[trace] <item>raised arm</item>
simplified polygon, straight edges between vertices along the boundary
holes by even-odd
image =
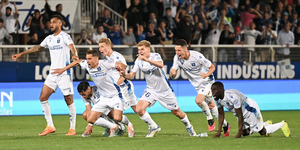
[[[34,53],[43,50],[41,49],[45,49],[40,45],[37,45],[33,47],[28,50],[21,53],[15,54],[12,56],[12,59],[16,61],[16,60],[22,56],[30,53]]]
[[[159,68],[163,68],[164,64],[163,65],[163,61],[154,61],[147,58],[141,55],[137,55],[138,57],[138,59],[148,62],[155,66]]]
[[[79,65],[82,60],[81,59],[79,60],[73,61],[72,63],[67,66],[63,68],[55,69],[52,70],[51,74],[57,74],[57,76],[60,75],[67,70],[78,65]]]
[[[13,14],[16,19],[17,19],[18,15],[18,8],[16,6],[16,2],[14,2],[15,13]]]
[[[222,129],[222,127],[225,116],[223,107],[219,108],[218,109],[218,117],[219,115],[218,121],[219,119],[218,129],[217,133],[213,136],[215,137],[213,138],[220,137]]]

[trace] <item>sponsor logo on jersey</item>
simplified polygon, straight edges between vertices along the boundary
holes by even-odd
[[[56,45],[48,48],[51,50],[58,50],[63,49],[63,47],[59,45]]]

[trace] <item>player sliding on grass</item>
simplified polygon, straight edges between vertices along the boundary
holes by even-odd
[[[67,33],[61,31],[62,23],[62,19],[59,15],[54,15],[51,19],[50,24],[51,30],[54,34],[47,36],[40,45],[35,46],[28,50],[18,54],[13,55],[12,59],[16,60],[23,55],[37,52],[45,48],[49,48],[50,51],[51,63],[50,69],[62,68],[69,64],[70,64],[70,49],[73,55],[71,60],[78,59],[78,55],[71,38]],[[56,131],[56,129],[54,126],[51,114],[51,109],[48,100],[51,94],[55,92],[58,86],[60,88],[64,96],[64,98],[69,108],[70,123],[70,127],[69,132],[65,135],[76,135],[75,129],[76,121],[76,110],[75,105],[73,101],[73,85],[70,70],[66,70],[60,73],[62,74],[58,76],[54,74],[49,74],[46,79],[41,92],[40,96],[40,100],[47,124],[46,129],[38,135],[43,136]]]
[[[86,54],[86,60],[78,60],[73,62],[69,65],[61,69],[54,69],[53,73],[61,74],[61,73],[70,68],[79,65],[87,70],[89,74],[93,80],[99,91],[100,97],[101,100],[92,107],[91,112],[87,120],[89,123],[100,126],[102,125],[101,119],[98,118],[103,114],[108,114],[114,108],[113,116],[114,120],[120,122],[124,119],[128,119],[122,117],[124,109],[124,104],[122,94],[120,88],[111,76],[112,75],[112,71],[115,67],[122,68],[126,69],[126,65],[118,62],[115,63],[111,61],[107,60],[99,60],[99,52],[96,50],[88,50]],[[110,136],[108,137],[113,137],[120,129],[125,131],[125,126],[123,130],[121,123],[118,123],[119,125],[112,123],[109,128],[110,128]],[[84,134],[88,136],[92,133],[92,126],[88,126]]]
[[[182,123],[184,123],[188,132],[190,136],[196,136],[196,132],[194,131],[193,127],[190,123],[187,116],[184,112],[180,110],[179,106],[172,88],[170,84],[165,75],[165,73],[162,69],[164,65],[160,55],[157,53],[150,53],[150,46],[151,46],[150,42],[144,40],[138,43],[138,57],[136,60],[133,68],[129,74],[127,74],[125,69],[117,68],[120,72],[121,75],[127,79],[132,80],[138,70],[140,70],[145,73],[145,78],[147,83],[147,87],[143,94],[140,98],[136,107],[136,111],[142,120],[149,125],[149,134],[146,135],[146,137],[153,137],[156,133],[160,131],[161,129],[152,119],[148,113],[146,113],[146,108],[154,105],[157,100],[163,107],[164,107],[170,110],[175,115],[180,118]]]
[[[95,105],[100,99],[100,94],[98,90],[97,86],[90,86],[89,82],[83,81],[77,87],[78,92],[82,97],[84,103],[86,107],[86,110],[83,112],[82,117],[83,117],[85,121],[90,115],[92,107],[92,105]],[[101,126],[107,129],[110,129],[111,124],[115,122],[115,121],[111,119],[112,117],[113,118],[112,114],[113,112],[113,108],[112,110],[109,114],[110,118],[107,116],[104,114],[102,114],[100,118],[98,118],[100,125]],[[133,127],[132,127],[132,123],[130,122],[129,121],[125,115],[121,116],[125,119],[122,120],[128,120],[128,121],[126,125],[129,126],[128,124],[131,124],[132,130],[133,133],[129,132],[128,131],[128,136],[131,137],[135,136],[134,135]],[[115,135],[120,136],[122,136],[125,132],[125,130],[121,130]],[[90,135],[82,134],[83,137],[87,137]],[[93,125],[88,123],[89,127]],[[109,136],[109,132],[108,134],[102,136]],[[121,123],[121,125],[123,129],[123,125]]]
[[[242,93],[234,89],[230,89],[224,90],[224,85],[220,82],[213,83],[211,88],[213,96],[216,101],[218,107],[219,115],[219,125],[218,132],[213,137],[220,137],[221,131],[221,125],[223,124],[224,116],[224,112],[223,107],[224,107],[234,114],[238,120],[238,132],[235,138],[241,138],[242,135],[247,136],[257,131],[260,135],[268,135],[276,131],[281,128],[285,136],[288,137],[290,136],[290,130],[286,121],[283,121],[275,124],[271,124],[267,122],[263,123],[263,118],[261,113],[259,107],[255,101],[247,97]]]
[[[187,43],[184,39],[180,39],[175,42],[175,48],[176,54],[174,57],[173,64],[172,68],[170,72],[170,77],[175,78],[179,67],[183,69],[187,75],[188,79],[195,88],[198,93],[195,101],[200,108],[201,108],[203,112],[206,116],[208,121],[208,128],[210,132],[214,131],[215,127],[214,120],[209,110],[210,109],[215,117],[218,119],[218,111],[216,106],[211,96],[211,91],[210,89],[211,85],[214,81],[213,73],[215,69],[214,65],[200,53],[196,51],[189,51],[187,48]],[[224,119],[223,127],[224,131],[224,136],[229,136],[229,131],[231,127]]]

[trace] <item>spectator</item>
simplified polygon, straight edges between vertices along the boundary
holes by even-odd
[[[99,26],[103,26],[105,34],[106,33],[107,33],[113,29],[114,22],[113,21],[110,17],[110,13],[108,9],[105,9],[103,12],[103,16],[96,20],[94,27],[94,28],[98,28]]]
[[[165,19],[167,27],[169,27],[173,32],[174,34],[174,32],[177,27],[174,19],[171,14],[171,8],[167,7],[169,8],[166,8],[166,14],[163,18],[164,21]]]
[[[282,29],[284,29],[284,27],[287,23],[291,23],[293,21],[289,20],[289,18],[288,14],[289,13],[285,12],[283,13],[283,17],[280,23],[281,30]]]
[[[241,13],[241,18],[242,26],[243,28],[247,28],[248,29],[251,22],[253,22],[253,19],[256,18],[262,18],[262,16],[257,10],[253,9],[248,5],[248,7],[247,5],[245,11]],[[251,13],[256,13],[254,14]]]
[[[158,27],[158,23],[159,25],[157,18],[156,20],[156,16],[155,13],[152,12],[151,14],[150,12],[149,19],[148,23],[152,22],[154,25],[154,29],[157,29]]]
[[[93,33],[92,38],[92,44],[99,44],[99,40],[103,38],[107,38],[107,35],[104,31],[104,27],[100,25],[101,26],[98,26],[96,31],[97,32]]]
[[[11,36],[11,34],[10,36],[8,32],[3,26],[3,20],[4,19],[0,18],[0,45],[4,44],[4,39],[8,39],[6,40],[12,39]],[[0,61],[2,61],[2,50],[0,47]]]
[[[148,35],[144,32],[144,28],[143,25],[141,25],[137,24],[137,29],[135,37],[136,37],[136,42],[139,43],[141,41],[146,39],[146,35]]]
[[[177,29],[178,34],[177,34],[176,38],[180,39],[184,39],[188,44],[190,47],[191,43],[191,42],[193,34],[193,25],[191,23],[191,19],[189,15],[185,15],[183,18],[179,19],[179,14],[182,12],[186,12],[184,11],[186,10],[180,9],[177,14],[175,18],[175,19],[178,24],[178,31]]]
[[[17,43],[16,38],[15,30],[15,26],[17,22],[18,10],[16,6],[16,4],[14,1],[14,5],[15,13],[12,14],[12,8],[10,7],[6,7],[6,10],[5,15],[2,15],[0,12],[0,17],[1,15],[4,21],[4,26],[10,35],[12,36],[13,40],[13,44],[16,44]]]
[[[51,20],[49,13],[46,11],[44,11],[44,12],[41,16],[42,21],[44,26],[46,26],[47,22],[50,22],[50,18]],[[46,10],[46,6],[44,6],[44,10]]]
[[[49,21],[45,24],[46,25],[41,27],[43,28],[39,31],[38,38],[41,40],[39,41],[43,41],[48,35],[52,34],[52,32],[50,26],[50,21]]]
[[[224,26],[224,30],[221,32],[219,42],[220,45],[225,44],[230,45],[228,44],[233,44],[234,40],[234,35],[233,33],[229,31],[230,27],[229,24],[227,24]],[[234,52],[230,49],[221,48],[218,52],[218,62],[226,62],[230,61],[231,62],[233,61],[233,57],[232,57]]]
[[[277,44],[280,44],[282,46],[287,46],[284,48],[280,48],[276,49],[276,59],[277,61],[280,60],[289,58],[290,51],[289,46],[294,44],[294,39],[295,41],[294,34],[294,33],[290,31],[290,23],[286,23],[284,27],[284,29],[279,32],[277,40]]]
[[[161,37],[161,34],[158,30],[154,29],[154,25],[151,21],[148,25],[148,30],[146,36],[146,40],[150,42],[152,44],[163,44]]]
[[[52,11],[50,8],[50,5],[48,4],[48,0],[45,0],[45,2],[46,2],[44,7],[46,12],[49,14],[49,15],[51,19],[53,15],[58,15],[62,17],[63,19],[63,21],[62,22],[64,27],[66,27],[70,26],[69,22],[66,18],[62,13],[62,4],[57,4],[56,7],[56,11]]]
[[[234,33],[235,35],[234,39],[234,43],[232,44],[237,45],[244,44],[241,34],[241,31],[239,27],[236,27],[235,29],[235,33]],[[238,62],[242,62],[243,61],[242,58],[241,48],[237,48],[236,54],[236,58]]]
[[[76,45],[91,45],[92,43],[92,41],[88,38],[88,34],[86,30],[84,29],[82,29],[81,32],[81,37],[77,40]]]
[[[133,33],[133,27],[129,27],[128,30],[127,34],[126,34],[122,40],[122,42],[124,45],[133,46],[137,44],[135,37]],[[131,47],[129,48],[125,48],[127,49],[122,50],[121,54],[123,55],[127,62],[131,62],[135,61],[133,59],[133,48]]]
[[[6,8],[9,7],[11,8],[11,15],[14,15],[15,11],[15,6],[8,1],[10,0],[1,0],[0,11],[1,9],[0,13],[3,15],[0,15],[0,17],[3,17],[6,13]]]
[[[174,35],[172,31],[166,26],[166,22],[164,21],[165,20],[161,21],[159,26],[158,29],[160,32],[163,43],[163,45],[171,45],[173,40],[172,40]]]
[[[275,30],[271,30],[273,29],[273,25],[271,24],[273,24],[272,20],[269,20],[267,24],[267,27],[266,28],[262,28],[264,29],[263,32],[265,38],[264,39],[264,43],[262,44],[267,45],[274,45],[276,44],[277,36],[277,32]],[[261,49],[260,52],[260,57],[262,62],[269,61],[270,61],[269,57],[271,53],[270,53],[269,49]]]
[[[193,30],[193,35],[192,42],[190,43],[194,44],[201,45],[203,37],[202,33],[203,29],[203,26],[201,22],[197,22],[199,23],[196,23],[196,26],[194,32]],[[195,49],[195,50],[199,51],[202,50],[198,47],[193,49]]]
[[[164,15],[165,17],[166,13],[166,8],[170,8],[171,12],[171,16],[174,18],[176,16],[177,8],[179,5],[178,0],[162,0],[164,10],[165,10],[163,13],[163,17]]]
[[[273,22],[271,18],[270,17],[270,13],[268,12],[264,12],[264,16],[260,21],[260,29],[262,29],[262,26],[267,27],[268,26],[268,22]]]
[[[251,22],[250,25],[249,29],[245,29],[241,32],[244,34],[244,44],[247,45],[255,45],[255,42],[258,36],[262,36],[262,33],[260,31],[256,30],[255,31],[256,26],[254,22]],[[246,50],[245,52],[244,50],[242,54],[244,61],[249,62],[253,62],[254,60],[254,56],[255,48],[251,47],[247,48]],[[251,54],[251,58],[249,58],[250,56]]]
[[[29,27],[30,28],[29,35],[29,36],[33,36],[34,33],[39,33],[42,27],[43,26],[45,25],[43,23],[42,20],[40,13],[40,11],[39,10],[35,10],[33,14],[31,14],[31,15],[27,23],[26,22],[26,27]]]
[[[145,6],[146,6],[147,2],[147,0],[142,4],[140,4],[140,0],[134,0],[134,3],[132,4],[131,5],[124,14],[123,17],[128,19],[128,26],[132,26],[133,27],[137,24],[143,24],[143,15],[144,15],[143,11]]]
[[[295,40],[294,44],[296,45],[300,45],[300,26],[298,26],[295,33],[294,34]],[[299,56],[300,56],[300,55],[299,54]]]
[[[298,21],[298,16],[297,12],[294,12],[293,15],[292,20],[291,24],[292,23],[291,31],[294,32],[296,31],[296,29],[300,24],[299,19]]]
[[[114,26],[113,24],[113,30],[111,31],[107,34],[111,41],[113,45],[121,45],[122,38],[125,36],[125,31],[124,33],[123,27],[115,24]]]
[[[273,19],[273,29],[278,33],[281,29],[281,19],[282,21],[281,17],[281,13],[278,11],[277,11],[274,18]]]
[[[40,44],[40,40],[38,39],[38,35],[39,34],[35,33],[33,34],[32,34],[31,38],[27,43],[27,45],[35,45]]]

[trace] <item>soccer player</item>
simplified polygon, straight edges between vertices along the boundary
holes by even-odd
[[[82,97],[84,103],[86,107],[86,109],[83,113],[82,117],[87,121],[88,116],[89,117],[92,107],[92,105],[95,105],[100,99],[100,94],[98,90],[97,86],[90,86],[90,84],[86,81],[82,81],[78,86],[77,88],[78,92]],[[99,119],[98,117],[100,125],[101,126],[109,130],[110,132],[110,126],[114,125],[111,123],[115,121],[113,120],[104,114],[103,113]],[[122,136],[125,132],[125,130],[124,131],[120,130],[117,134],[118,136]],[[91,135],[82,134],[83,137],[87,137]],[[129,137],[133,137],[135,135],[129,135],[128,133]],[[93,126],[92,124],[88,123],[89,126]],[[127,116],[123,115],[123,118]],[[109,136],[109,132],[108,134],[105,136]],[[110,114],[112,114],[111,112]],[[125,127],[123,128],[125,129]]]
[[[113,117],[117,122],[121,122],[123,118],[122,115],[124,110],[124,106],[123,97],[120,88],[116,83],[112,77],[112,70],[117,67],[118,68],[122,68],[126,69],[126,67],[123,63],[115,62],[108,60],[99,60],[99,52],[96,50],[88,50],[86,54],[86,60],[78,60],[73,62],[67,66],[61,69],[53,69],[53,74],[60,74],[66,70],[75,66],[80,65],[81,67],[86,69],[93,80],[99,91],[100,97],[101,100],[92,107],[91,112],[87,120],[90,123],[96,125],[101,126],[101,120],[98,118],[103,114],[107,115],[114,108]],[[113,137],[120,129],[123,130],[121,125],[113,123],[110,127],[110,136],[108,137]],[[90,135],[92,131],[92,126],[88,126],[83,134]]]
[[[136,107],[136,111],[142,120],[149,125],[149,134],[146,135],[146,137],[153,137],[156,133],[160,131],[161,129],[152,119],[148,113],[146,113],[146,108],[154,105],[157,100],[161,105],[167,109],[171,110],[172,113],[182,120],[180,121],[185,124],[187,130],[190,136],[196,136],[196,132],[194,131],[193,127],[188,119],[187,115],[182,111],[180,109],[174,93],[172,88],[170,84],[165,75],[165,73],[162,69],[164,65],[160,55],[157,53],[150,53],[150,46],[151,46],[150,42],[144,40],[138,43],[138,57],[135,62],[135,64],[133,68],[129,74],[126,74],[125,69],[116,68],[120,71],[121,75],[127,79],[132,80],[139,69],[145,73],[145,78],[147,83],[147,87],[143,94],[140,98]]]
[[[51,18],[51,22],[50,26],[51,30],[54,34],[48,36],[44,39],[40,45],[35,46],[24,52],[13,55],[12,58],[15,61],[22,56],[30,53],[34,53],[42,50],[45,48],[49,48],[50,52],[51,64],[50,69],[62,68],[69,64],[70,64],[70,50],[73,55],[71,60],[78,59],[78,55],[71,38],[67,33],[61,31],[62,25],[62,17],[55,15]],[[48,102],[50,95],[56,91],[57,87],[60,88],[64,96],[64,98],[69,108],[70,123],[70,127],[69,132],[65,135],[76,135],[75,129],[76,119],[76,110],[75,105],[73,101],[73,85],[70,70],[66,70],[58,76],[53,74],[49,74],[46,79],[43,86],[40,96],[40,100],[47,124],[45,130],[38,135],[40,136],[44,136],[48,134],[56,131],[52,119],[50,106]]]
[[[206,116],[208,121],[208,128],[210,132],[214,131],[215,127],[214,120],[209,110],[210,109],[215,117],[218,119],[218,111],[216,106],[211,96],[211,91],[210,89],[211,85],[214,81],[213,73],[215,69],[214,65],[200,53],[196,51],[189,51],[187,48],[187,42],[182,39],[178,39],[175,43],[175,48],[176,54],[173,60],[173,65],[170,72],[170,77],[175,78],[177,73],[177,70],[180,66],[184,70],[188,78],[191,83],[195,88],[198,93],[196,97],[195,101],[200,108],[201,108],[203,112]],[[231,127],[224,119],[223,129],[224,128],[224,136],[229,136],[229,131]]]
[[[274,124],[270,124],[266,122],[263,122],[263,118],[258,105],[254,100],[247,97],[239,91],[234,89],[224,89],[224,86],[222,82],[213,83],[211,88],[212,94],[216,102],[218,107],[219,117],[219,125],[218,132],[213,137],[220,137],[221,129],[221,125],[223,124],[224,116],[224,111],[223,107],[224,107],[234,114],[238,120],[238,132],[235,138],[241,138],[242,135],[247,136],[257,131],[261,135],[268,135],[276,131],[281,128],[285,136],[288,137],[290,136],[290,130],[286,121],[284,121]]]

